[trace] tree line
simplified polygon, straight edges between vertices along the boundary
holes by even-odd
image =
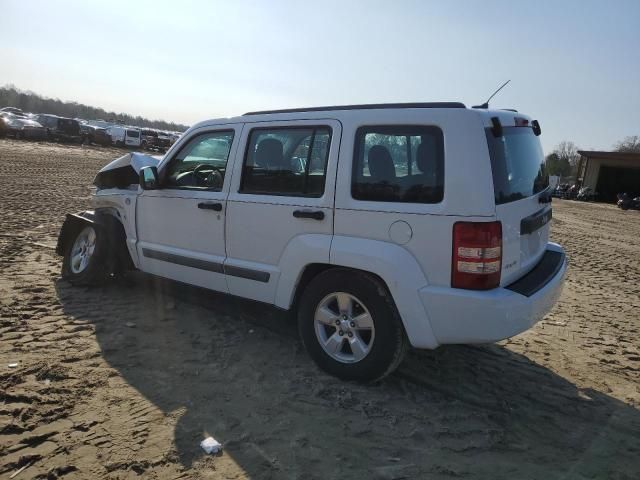
[[[58,99],[47,98],[30,91],[23,91],[12,85],[0,86],[0,108],[8,106],[19,108],[26,112],[52,114],[64,117],[79,118],[89,120],[103,120],[130,125],[174,131],[185,131],[188,126],[163,120],[153,120],[124,113],[118,113],[87,105],[76,102],[65,102]]]
[[[578,152],[579,148],[572,141],[562,141],[556,147],[551,154],[547,155],[545,160],[547,169],[549,175],[557,175],[561,177],[575,177],[577,173],[577,166],[580,156]],[[615,144],[613,151],[628,153],[640,153],[640,136],[636,135],[634,136],[629,136]]]

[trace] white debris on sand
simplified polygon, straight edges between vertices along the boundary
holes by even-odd
[[[222,450],[222,445],[216,440],[212,437],[208,437],[201,442],[200,445],[207,454],[216,454]]]

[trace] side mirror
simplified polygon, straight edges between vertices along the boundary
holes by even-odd
[[[139,181],[140,187],[144,190],[153,190],[159,188],[158,181],[158,174],[157,167],[153,166],[148,166],[140,169],[139,174]]]

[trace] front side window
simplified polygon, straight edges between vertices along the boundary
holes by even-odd
[[[444,144],[442,131],[438,127],[426,126],[370,126],[358,128],[356,137],[352,178],[352,198],[359,200],[390,202],[421,203],[437,203],[442,201],[444,186]]]
[[[213,132],[199,135],[191,139],[175,156],[168,168],[165,182],[167,187],[203,189],[216,191],[220,191],[222,188],[228,160],[234,135],[234,131],[223,131],[221,132]]]
[[[330,127],[296,127],[292,128],[254,129],[250,135],[244,162],[240,193],[292,196],[321,197],[324,191],[327,161],[331,136]]]

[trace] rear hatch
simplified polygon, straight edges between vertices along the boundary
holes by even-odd
[[[544,162],[544,155],[539,139],[531,125],[531,120],[518,114],[505,115],[502,111],[499,117],[499,125],[486,128],[486,135],[491,159],[497,218],[502,224],[502,249],[501,286],[509,285],[531,271],[544,255],[549,236],[551,213],[549,182]]]

